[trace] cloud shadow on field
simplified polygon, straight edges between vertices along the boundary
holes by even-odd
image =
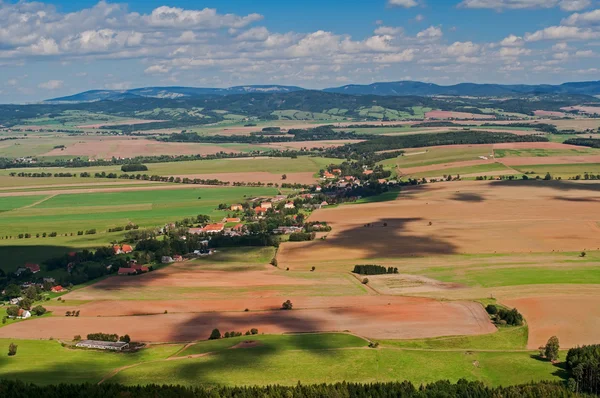
[[[485,197],[479,194],[470,192],[458,192],[450,199],[457,201],[472,202],[476,203],[485,201]]]
[[[308,252],[312,250],[326,254],[330,249],[334,254],[336,249],[361,250],[362,254],[357,258],[389,258],[401,256],[420,256],[453,254],[457,253],[457,246],[450,242],[451,237],[447,236],[443,238],[434,235],[435,231],[435,221],[431,226],[429,220],[418,217],[413,218],[385,218],[373,221],[365,225],[358,225],[342,231],[334,231],[335,235],[329,237],[324,241],[319,240],[308,242],[298,247],[294,243],[286,245],[286,257],[293,259],[296,253]],[[422,232],[416,233],[411,231],[409,224],[413,224],[415,228]]]
[[[585,182],[580,181],[580,182],[565,180],[554,180],[550,181],[538,180],[531,180],[515,180],[511,181],[509,180],[493,181],[490,186],[507,187],[538,188],[545,188],[563,191],[583,191],[600,192],[600,182],[595,183],[587,181]]]

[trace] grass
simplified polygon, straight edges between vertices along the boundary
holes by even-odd
[[[496,149],[494,152],[496,158],[513,157],[539,157],[562,156],[575,156],[596,155],[600,154],[600,150],[591,148],[583,148],[581,149],[521,149],[517,150],[507,149]]]
[[[179,356],[197,355],[212,352],[221,352],[234,346],[242,342],[253,341],[258,342],[260,347],[264,349],[289,350],[306,350],[310,351],[339,349],[346,348],[366,347],[369,343],[361,338],[353,335],[341,333],[326,333],[322,334],[301,334],[279,335],[260,335],[244,336],[226,339],[204,341],[190,346],[176,355]]]
[[[510,168],[500,163],[490,163],[481,165],[451,168],[441,169],[437,170],[433,170],[426,172],[416,173],[404,176],[403,177],[421,178],[426,177],[440,177],[444,175],[454,175],[452,176],[461,175],[474,174],[496,172],[500,173],[510,171]]]
[[[58,341],[44,341],[0,339],[0,347],[3,351],[8,349],[9,343],[13,342],[18,345],[17,356],[11,357],[0,355],[0,379],[15,379],[38,384],[55,384],[59,382],[76,383],[96,383],[113,370],[120,367],[142,362],[166,358],[181,349],[182,345],[159,345],[133,353],[116,353],[64,348]]]
[[[380,344],[385,347],[391,347],[436,350],[455,350],[459,349],[472,350],[513,350],[526,349],[528,337],[528,327],[524,325],[519,327],[500,327],[497,332],[490,334],[470,336],[455,336],[407,340],[379,340]]]
[[[554,177],[560,177],[564,179],[578,175],[583,176],[586,172],[591,174],[600,175],[600,163],[589,163],[587,164],[558,164],[536,165],[514,166],[512,167],[522,173],[529,172],[533,172],[534,176],[537,175],[544,176],[548,171]]]
[[[400,156],[396,158],[387,160],[380,162],[385,166],[393,167],[396,166],[402,168],[425,166],[444,163],[448,163],[462,161],[477,160],[481,156],[489,156],[492,152],[492,146],[484,147],[462,148],[431,148],[408,151],[405,156]]]
[[[132,385],[154,383],[172,383],[186,385],[262,385],[275,384],[288,385],[316,383],[353,382],[384,382],[406,380],[419,384],[445,379],[455,382],[460,379],[480,380],[491,386],[524,383],[534,380],[560,380],[555,374],[557,368],[550,363],[534,359],[532,353],[457,352],[414,351],[391,349],[350,348],[334,350],[286,350],[281,347],[268,345],[244,349],[226,349],[212,355],[182,360],[148,363],[124,370],[109,381]]]

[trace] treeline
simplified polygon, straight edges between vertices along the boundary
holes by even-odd
[[[564,140],[564,144],[572,145],[589,147],[594,148],[600,148],[600,139],[584,138],[573,138],[565,141]]]
[[[522,142],[549,142],[546,137],[531,135],[519,135],[507,133],[500,133],[477,131],[456,131],[454,132],[427,134],[418,134],[398,136],[384,136],[360,143],[350,144],[335,148],[330,148],[327,152],[329,156],[341,158],[342,157],[353,158],[359,157],[366,152],[372,152],[385,151],[408,148],[448,145],[483,144]]]
[[[237,152],[226,153],[222,151],[216,154],[200,155],[181,155],[139,156],[132,158],[123,159],[113,158],[109,160],[99,160],[91,161],[87,159],[78,158],[68,159],[57,159],[53,161],[39,161],[36,159],[31,163],[18,162],[14,159],[0,157],[0,169],[22,168],[57,167],[74,168],[121,165],[131,164],[152,163],[161,163],[208,160],[235,158],[241,158],[261,156],[276,157],[289,157],[293,158],[298,156],[310,154],[310,152],[301,150],[271,150],[267,151]]]
[[[494,127],[503,128],[507,127],[528,128],[534,128],[535,130],[547,133],[556,134],[558,133],[558,129],[554,125],[545,123],[534,123],[536,124],[528,123],[522,123],[517,122],[513,123],[506,124],[490,123],[485,123],[480,126],[485,127]]]
[[[509,398],[523,397],[534,398],[569,398],[574,397],[585,398],[591,395],[578,394],[567,389],[563,384],[556,382],[541,382],[505,387],[490,387],[479,381],[468,381],[461,379],[455,384],[445,381],[439,381],[417,387],[408,381],[398,382],[362,384],[356,383],[346,383],[307,385],[298,384],[293,386],[254,386],[232,387],[219,386],[201,387],[188,387],[177,385],[168,385],[126,386],[113,383],[91,384],[62,384],[39,386],[20,381],[6,380],[0,381],[0,396],[7,398],[16,398],[37,396],[50,398],[81,397],[125,397],[132,398],[155,397],[202,398],[263,398],[267,397],[276,398],[286,397],[303,398],[326,398],[333,397],[356,398],[372,397],[389,398],[395,397],[414,398],[465,397],[490,398],[504,397]]]
[[[354,269],[352,272],[357,274],[364,275],[372,275],[393,274],[398,274],[398,268],[394,267],[386,267],[379,265],[374,265],[369,264],[365,265],[355,265]]]
[[[185,132],[177,133],[156,137],[157,140],[165,142],[182,142],[205,143],[245,143],[250,144],[271,143],[301,141],[335,140],[366,139],[371,139],[373,135],[363,134],[358,134],[353,132],[337,131],[330,126],[321,126],[309,129],[291,129],[286,133],[282,133],[275,135],[270,130],[266,133],[262,132],[251,133],[250,135],[201,135],[191,132]]]
[[[568,383],[570,388],[574,391],[589,393],[596,395],[600,393],[600,344],[572,348],[569,350],[566,359],[566,368],[569,373],[569,379]]]

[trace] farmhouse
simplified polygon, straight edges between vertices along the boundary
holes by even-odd
[[[302,227],[290,226],[281,226],[271,231],[275,234],[289,234],[302,231]]]
[[[260,207],[264,208],[265,209],[272,209],[272,203],[270,202],[262,202]]]
[[[222,223],[214,223],[216,224],[211,224],[207,225],[203,228],[203,232],[206,233],[210,234],[219,233],[223,231],[224,229],[224,224]]]
[[[373,174],[373,170],[364,170],[363,174],[368,176],[369,175]]]
[[[334,179],[335,177],[336,176],[332,174],[326,171],[325,171],[323,175],[325,179]]]
[[[121,351],[129,346],[129,344],[125,342],[113,342],[103,341],[87,340],[83,340],[76,344],[76,347],[82,348],[99,349],[106,350]]]
[[[22,309],[19,309],[18,312],[17,319],[27,319],[31,317],[31,315],[30,311]]]
[[[136,269],[127,267],[120,267],[118,271],[118,275],[131,275],[136,273]]]
[[[121,247],[119,245],[115,245],[114,247],[113,245],[113,251],[115,255],[121,254],[122,252]]]
[[[21,297],[17,297],[19,298],[14,298],[9,301],[10,304],[13,305],[17,305],[24,299]]]
[[[256,214],[257,215],[261,216],[267,213],[267,209],[263,207],[256,207],[254,210]]]
[[[26,263],[25,266],[25,268],[29,269],[34,274],[40,271],[40,267],[38,264],[30,263]]]
[[[133,250],[132,246],[125,244],[126,245],[122,245],[121,249],[122,253],[128,254],[129,253],[133,252]]]
[[[68,290],[64,288],[60,285],[58,285],[51,288],[51,291],[55,293],[59,293],[67,291]]]
[[[187,233],[199,235],[200,234],[204,233],[204,229],[202,228],[189,228]]]
[[[221,221],[224,223],[238,223],[242,220],[239,218],[225,218]]]
[[[285,210],[286,209],[294,209],[295,207],[295,206],[293,202],[289,202],[284,205]]]
[[[234,204],[230,206],[230,210],[233,211],[241,211],[243,210],[243,206],[240,204]]]
[[[331,171],[335,174],[339,174],[338,175],[342,173],[342,170],[340,169],[334,169]]]
[[[166,264],[173,263],[174,261],[172,257],[168,256],[162,256],[161,259],[161,263]]]

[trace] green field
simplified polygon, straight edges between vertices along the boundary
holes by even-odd
[[[254,172],[267,172],[277,174],[299,172],[315,172],[331,163],[340,163],[339,159],[315,157],[302,156],[295,159],[287,158],[240,158],[157,163],[147,164],[148,170],[145,174],[166,176],[192,174],[225,173]],[[0,170],[0,176],[7,176],[12,172],[28,172],[32,173],[39,172],[63,172],[78,173],[87,172],[93,175],[98,172],[115,173],[121,174],[121,166],[105,166],[74,168],[32,168]],[[66,182],[72,181],[68,178],[60,180]],[[94,179],[87,179],[88,182],[94,182]],[[30,182],[37,181],[32,179],[26,179]],[[47,181],[51,178],[39,180]]]
[[[579,175],[583,176],[586,173],[597,175],[600,174],[600,163],[588,163],[586,164],[557,164],[537,165],[513,166],[513,169],[517,170],[522,173],[533,173],[534,176],[538,175],[543,177],[548,171],[555,178],[560,177],[565,179]]]
[[[379,163],[385,166],[392,167],[396,166],[402,168],[426,166],[437,164],[456,162],[462,161],[477,160],[481,156],[489,157],[492,152],[490,146],[485,147],[457,148],[430,148],[408,151],[404,156],[400,156],[396,158],[385,160]]]
[[[418,178],[429,177],[440,177],[446,175],[454,175],[452,176],[483,173],[498,172],[498,175],[512,170],[510,168],[500,163],[490,163],[481,165],[451,168],[441,169],[437,170],[433,170],[426,172],[416,173],[405,176],[406,177]]]
[[[538,157],[561,156],[575,156],[596,155],[600,155],[600,149],[588,148],[583,148],[581,149],[521,149],[517,150],[505,149],[496,149],[494,152],[496,158],[513,157]]]
[[[255,385],[278,384],[287,385],[344,381],[351,382],[395,381],[408,380],[417,384],[443,379],[455,381],[461,378],[480,380],[489,385],[525,383],[534,380],[560,380],[555,366],[548,362],[535,359],[531,352],[484,352],[464,350],[446,351],[403,349],[393,341],[386,341],[377,349],[369,349],[365,340],[350,335],[333,333],[298,335],[256,335],[198,343],[182,351],[183,345],[154,345],[135,353],[115,353],[65,348],[55,341],[14,340],[19,349],[15,357],[0,356],[0,378],[17,379],[38,384],[96,382],[103,380],[131,385],[157,383],[192,385]],[[254,341],[258,346],[230,349],[235,345],[245,341]],[[2,339],[0,347],[6,348],[12,340]]]

